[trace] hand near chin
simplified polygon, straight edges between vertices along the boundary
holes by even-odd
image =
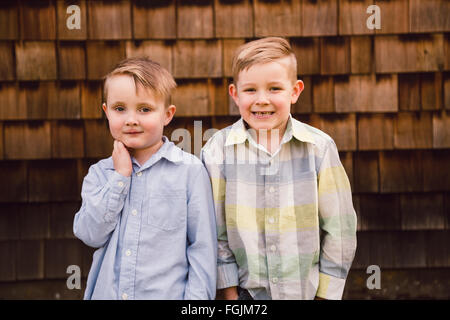
[[[132,175],[132,164],[130,154],[129,152],[123,143],[117,140],[114,140],[114,148],[112,153],[112,157],[114,165],[115,170],[120,174],[127,177]]]

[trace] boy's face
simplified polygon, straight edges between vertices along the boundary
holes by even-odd
[[[108,79],[107,84],[108,88],[106,102],[102,107],[108,119],[111,134],[114,139],[122,142],[128,148],[139,152],[150,150],[161,142],[164,126],[170,122],[175,112],[175,106],[171,105],[165,109],[164,99],[157,96],[151,91],[134,82],[133,78],[128,75],[117,75]]]
[[[228,91],[239,108],[240,113],[243,119],[247,122],[249,126],[257,131],[262,129],[269,130],[279,129],[280,140],[286,128],[287,121],[289,117],[291,104],[296,102],[303,88],[303,82],[299,80],[293,82],[292,77],[289,76],[289,58],[283,58],[272,62],[254,65],[247,69],[240,72],[238,78],[237,85],[231,84]]]

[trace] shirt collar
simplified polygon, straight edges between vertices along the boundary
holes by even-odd
[[[315,141],[313,137],[306,127],[305,124],[293,118],[290,113],[285,134],[283,140],[287,137],[289,138],[285,141],[289,141],[292,136],[298,140],[304,142],[315,144]],[[241,117],[238,121],[233,124],[230,129],[226,139],[225,146],[231,146],[229,145],[244,143],[249,137],[243,118]]]
[[[162,138],[164,143],[157,152],[150,157],[145,164],[141,166],[133,156],[132,159],[132,163],[138,166],[141,170],[151,166],[152,165],[157,162],[162,158],[164,158],[176,164],[182,162],[183,160],[182,150],[176,147],[173,142],[169,141],[167,137],[163,136]],[[111,156],[106,163],[106,169],[114,169],[114,165]]]

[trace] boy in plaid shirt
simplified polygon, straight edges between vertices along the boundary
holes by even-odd
[[[290,113],[290,108],[297,100],[304,87],[303,81],[297,79],[297,62],[288,42],[281,38],[271,37],[250,42],[240,47],[235,54],[232,67],[234,83],[229,86],[229,93],[239,108],[241,119],[232,125],[216,133],[206,144],[202,150],[201,157],[207,168],[212,182],[218,234],[218,274],[217,287],[225,299],[341,299],[347,275],[354,257],[356,246],[356,216],[353,206],[349,181],[342,165],[333,139],[323,132],[293,118]]]

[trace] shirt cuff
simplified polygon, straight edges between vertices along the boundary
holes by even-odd
[[[236,263],[227,263],[229,264],[224,264],[218,265],[217,284],[217,289],[222,289],[239,285],[238,267]]]
[[[131,177],[126,177],[120,174],[116,171],[115,170],[108,181],[108,184],[112,192],[116,194],[121,194],[126,195],[128,192],[131,181]]]
[[[318,297],[331,300],[338,300],[342,299],[346,279],[337,278],[324,273],[319,272],[319,285],[316,294]]]
[[[115,223],[117,220],[117,216],[122,209],[124,200],[128,193],[131,181],[131,177],[126,177],[114,171],[107,183],[110,189],[106,210],[104,217],[105,222],[110,223]]]

